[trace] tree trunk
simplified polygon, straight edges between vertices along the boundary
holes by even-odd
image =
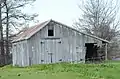
[[[6,65],[8,63],[8,59],[10,51],[9,50],[9,14],[8,16],[9,10],[7,6],[6,1],[7,0],[5,0],[6,12],[6,56],[5,61],[6,59]]]
[[[4,44],[3,33],[2,20],[1,5],[2,3],[0,0],[0,44],[1,56],[2,57],[1,60],[1,65],[4,65],[5,63],[4,48]]]

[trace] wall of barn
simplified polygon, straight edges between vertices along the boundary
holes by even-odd
[[[13,65],[16,66],[28,66],[29,64],[29,56],[28,49],[28,45],[27,41],[19,41],[21,42],[13,43],[12,48],[12,53],[13,57],[12,55],[13,59]]]
[[[85,62],[85,55],[86,51],[85,47],[85,43],[98,43],[100,46],[102,43],[102,42],[98,40],[93,38],[77,32],[77,31],[72,30],[72,29],[62,25],[53,23],[51,21],[51,23],[38,32],[34,35],[28,40],[28,45],[29,51],[28,49],[29,55],[29,65],[34,64],[42,64],[42,63],[46,64],[51,63],[51,57],[50,53],[52,53],[52,63],[59,62],[69,62],[73,61],[78,62]],[[48,27],[52,27],[50,26],[54,26],[54,36],[52,37],[48,37]]]

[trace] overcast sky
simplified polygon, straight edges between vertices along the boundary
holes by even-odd
[[[73,22],[78,19],[78,18],[81,14],[80,10],[78,6],[78,4],[81,5],[84,3],[81,1],[86,1],[84,0],[36,0],[36,1],[33,5],[32,7],[26,7],[26,9],[23,9],[28,13],[35,13],[39,14],[38,18],[39,22],[41,22],[51,19],[61,22],[67,25],[72,26]],[[116,1],[118,0],[114,0]],[[33,25],[35,25],[34,23]]]
[[[41,22],[45,21],[46,20],[52,19],[63,23],[67,25],[72,26],[73,23],[75,19],[77,19],[80,13],[80,11],[78,7],[78,5],[80,1],[81,0],[36,0],[36,1],[33,5],[35,6],[31,7],[27,8],[27,9],[26,11],[31,13],[35,13],[39,14],[38,20]]]

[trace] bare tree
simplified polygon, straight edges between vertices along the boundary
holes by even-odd
[[[81,30],[86,31],[86,32],[97,36],[110,41],[113,38],[117,35],[119,34],[119,29],[118,31],[119,25],[119,21],[117,21],[116,16],[117,18],[117,14],[119,10],[118,10],[119,8],[117,4],[116,0],[86,0],[85,4],[84,2],[82,8],[79,4],[80,11],[81,10],[83,13],[81,17],[79,17],[78,22],[77,20],[74,24],[75,27],[80,29]]]
[[[4,39],[2,42],[3,37],[2,39],[3,35],[3,27],[6,27],[6,31],[5,29],[6,35],[5,44],[6,48],[6,53],[5,53],[7,57],[8,57],[8,56],[10,52],[9,48],[9,44],[10,40],[9,41],[10,29],[11,27],[18,28],[22,26],[27,24],[28,23],[32,21],[34,21],[35,17],[39,16],[37,14],[33,14],[31,15],[27,14],[22,11],[23,7],[27,7],[25,6],[28,5],[32,4],[35,0],[3,0],[3,2],[1,8],[1,13],[0,11],[1,17],[1,27],[0,32],[2,35],[1,34],[1,39],[2,43],[1,44],[1,48],[4,52],[3,53],[5,52],[4,49],[4,43],[3,45],[4,41]],[[3,46],[3,50],[2,48]]]
[[[82,7],[80,4],[79,7],[80,9],[82,14],[81,17],[79,17],[78,21],[75,22],[74,25],[77,29],[81,30],[90,34],[92,34],[99,37],[107,40],[112,42],[113,43],[109,44],[108,49],[108,57],[110,58],[113,56],[111,55],[116,55],[120,52],[118,51],[119,47],[118,43],[116,43],[117,41],[112,40],[117,37],[120,33],[120,29],[119,27],[120,23],[118,19],[120,19],[116,16],[118,16],[119,7],[118,3],[120,3],[116,0],[83,0]]]

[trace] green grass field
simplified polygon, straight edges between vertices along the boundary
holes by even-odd
[[[29,67],[21,68],[9,66],[7,66],[0,68],[0,79],[120,79],[120,62],[110,62],[112,63],[98,64],[77,64],[63,63],[57,64],[41,65],[36,65]]]

